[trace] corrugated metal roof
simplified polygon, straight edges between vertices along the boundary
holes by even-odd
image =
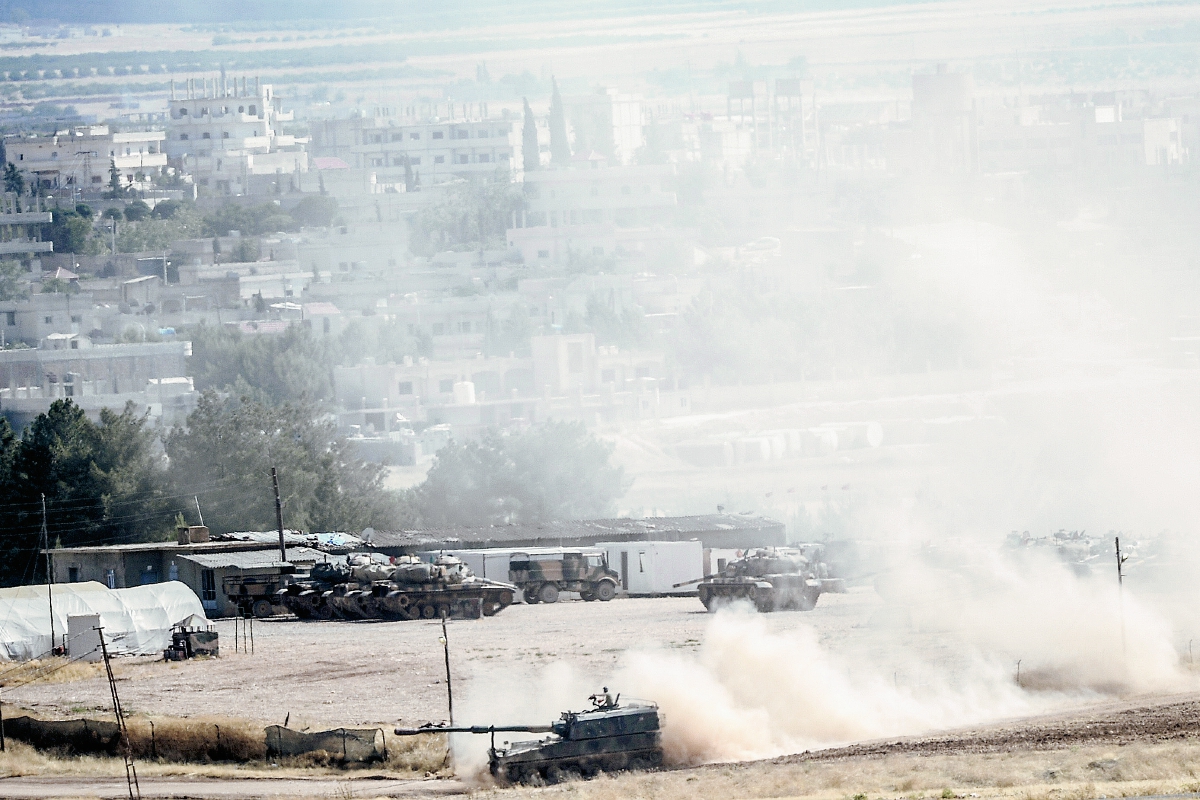
[[[369,544],[376,547],[408,547],[433,545],[441,543],[491,543],[572,540],[580,541],[661,540],[696,538],[705,533],[769,531],[775,532],[784,528],[782,523],[759,515],[718,514],[708,515],[636,519],[626,518],[587,520],[566,520],[532,524],[517,524],[481,527],[450,527],[400,531],[376,531],[369,538]]]
[[[278,549],[238,551],[218,553],[191,554],[180,556],[179,559],[193,563],[205,569],[231,568],[248,569],[269,567],[280,562]],[[319,551],[305,547],[287,548],[288,562],[304,564],[325,560],[327,555]]]

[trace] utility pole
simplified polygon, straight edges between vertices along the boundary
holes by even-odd
[[[51,642],[50,655],[54,655],[56,637],[52,591],[52,564],[48,540],[46,502],[44,492],[41,496],[42,510],[42,525],[41,532],[46,564],[46,577],[50,623],[50,634]]]
[[[281,562],[287,561],[282,514],[282,509],[278,483],[278,479],[276,467],[272,466],[271,471],[274,493],[280,555]]]
[[[1121,552],[1119,536],[1114,538],[1115,545],[1116,561],[1118,580],[1118,593],[1121,637],[1123,658],[1124,660],[1127,656],[1127,652],[1125,623],[1123,611],[1123,565],[1128,557],[1123,557]]]
[[[446,615],[441,617],[442,635],[440,641],[443,645],[445,662],[448,703],[449,720],[452,727],[454,723],[453,710],[452,679],[451,681],[450,661],[448,644],[447,621]]]
[[[114,712],[121,738],[120,742],[126,770],[128,788],[130,800],[141,800],[140,788],[132,755],[132,750],[124,715],[120,702],[103,631],[103,626],[92,628],[99,633],[101,649],[112,700]]]

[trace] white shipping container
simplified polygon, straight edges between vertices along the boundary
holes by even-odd
[[[704,577],[703,564],[703,544],[697,540],[677,542],[657,541],[611,542],[594,545],[608,553],[609,567],[619,572],[621,589],[631,595],[687,594],[696,592],[696,583],[676,588],[675,584],[693,581],[697,582]]]

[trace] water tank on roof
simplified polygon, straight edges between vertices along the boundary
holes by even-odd
[[[475,395],[475,386],[473,382],[469,381],[461,381],[454,383],[453,388],[454,403],[457,405],[470,405],[475,404],[476,400]]]

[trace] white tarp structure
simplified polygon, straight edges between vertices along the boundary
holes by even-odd
[[[54,584],[52,588],[56,645],[61,645],[68,632],[68,616],[99,614],[109,654],[142,655],[160,652],[170,645],[172,627],[194,616],[206,620],[200,600],[190,587],[178,580],[123,589],[111,590],[99,582]],[[50,626],[50,608],[46,586],[24,586],[0,591],[0,660],[26,660],[43,656],[51,651]],[[81,655],[69,640],[66,647],[72,657]]]

